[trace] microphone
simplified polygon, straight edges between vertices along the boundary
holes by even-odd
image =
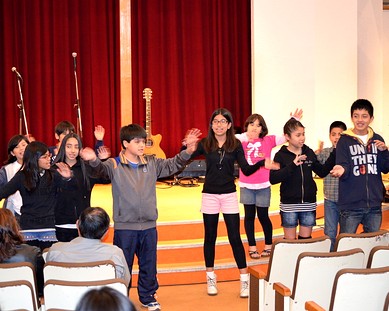
[[[18,79],[21,79],[19,80],[23,81],[21,74],[17,71],[16,67],[12,67],[11,69],[13,73],[14,71]]]
[[[73,59],[74,71],[76,71],[76,64],[77,66],[76,61],[77,53],[75,52],[73,52],[72,55]]]

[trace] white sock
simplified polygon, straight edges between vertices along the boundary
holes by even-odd
[[[240,281],[245,281],[246,283],[249,279],[249,274],[247,273],[245,274],[240,274]]]
[[[214,279],[215,278],[215,274],[214,271],[208,272],[207,270],[206,274],[208,278]]]

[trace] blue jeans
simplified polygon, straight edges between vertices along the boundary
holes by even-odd
[[[337,234],[339,221],[339,210],[336,202],[325,199],[324,202],[324,215],[325,219],[324,228],[324,232],[331,240],[331,246],[330,250],[333,251],[334,249]]]
[[[296,228],[298,225],[306,227],[312,227],[316,225],[316,210],[312,211],[296,212],[286,212],[280,211],[281,219],[281,226],[285,228]]]
[[[132,274],[134,255],[138,256],[139,271],[137,288],[140,302],[146,305],[157,300],[153,297],[159,287],[157,279],[157,268],[156,264],[157,256],[157,232],[156,228],[152,228],[145,230],[114,230],[114,239],[113,244],[122,249],[128,265],[130,273]]]
[[[349,210],[340,210],[340,233],[356,233],[359,224],[363,224],[363,232],[367,233],[379,231],[381,226],[382,220],[382,210],[380,205],[375,207],[367,208],[361,208]]]

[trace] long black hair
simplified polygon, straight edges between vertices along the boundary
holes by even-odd
[[[66,163],[66,144],[67,140],[71,138],[75,138],[78,142],[79,150],[81,150],[83,146],[80,138],[77,134],[72,132],[72,133],[67,134],[63,139],[57,155],[56,156],[53,164],[60,162],[62,162]],[[87,178],[87,175],[86,166],[83,160],[81,159],[79,154],[78,154],[76,159],[80,162],[84,183],[89,191],[90,189],[90,185],[89,178]]]
[[[29,143],[29,142],[26,136],[22,135],[15,135],[9,140],[7,149],[8,155],[8,159],[3,163],[5,164],[9,164],[15,162],[17,159],[15,155],[12,155],[13,150],[17,147],[20,142],[24,140],[28,145]]]
[[[207,137],[203,140],[204,142],[204,148],[206,152],[211,152],[216,150],[219,148],[217,139],[216,138],[214,132],[212,128],[212,123],[214,119],[217,115],[222,115],[228,122],[228,124],[232,124],[226,133],[226,141],[223,146],[226,152],[232,152],[238,146],[239,142],[236,138],[234,129],[233,118],[230,111],[224,108],[217,108],[213,113],[210,119],[209,126],[210,126]]]
[[[47,145],[43,143],[38,141],[32,142],[26,147],[23,158],[22,172],[25,176],[24,187],[29,191],[33,191],[36,189],[42,170],[39,166],[38,162],[41,156],[43,156],[47,153],[48,149]],[[49,177],[48,179],[51,183],[53,176],[50,170],[47,170],[43,173],[47,173]]]

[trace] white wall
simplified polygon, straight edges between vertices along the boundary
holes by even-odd
[[[384,127],[383,85],[382,30],[383,17],[382,0],[328,0],[324,1],[314,0],[252,0],[253,92],[253,112],[262,114],[267,122],[271,133],[281,134],[283,125],[288,118],[289,112],[298,107],[304,108],[304,116],[302,121],[306,128],[306,143],[315,150],[318,140],[324,140],[328,146],[328,127],[333,120],[341,120],[351,127],[350,116],[350,105],[358,98],[364,97],[372,101],[375,108],[375,121],[372,127],[379,133],[383,133]]]

